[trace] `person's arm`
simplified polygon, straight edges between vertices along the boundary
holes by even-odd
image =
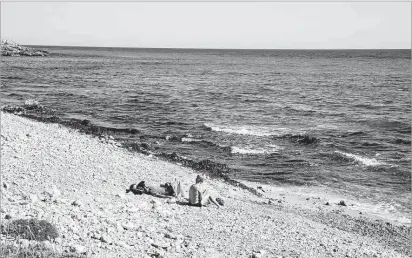
[[[220,207],[220,206],[214,198],[210,195],[209,198],[210,201],[218,207]]]

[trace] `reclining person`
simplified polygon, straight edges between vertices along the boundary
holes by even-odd
[[[150,187],[145,184],[145,181],[141,181],[138,185],[134,184],[130,185],[129,189],[126,189],[126,193],[132,192],[136,195],[139,195],[146,194],[162,198],[183,197],[183,193],[180,182],[175,179],[175,181],[173,184],[168,182],[159,186],[162,188],[156,190],[154,187]]]
[[[189,204],[193,206],[197,206],[200,207],[208,205],[209,203],[213,203],[214,204],[218,207],[223,206],[224,204],[223,200],[220,198],[215,198],[208,189],[206,185],[204,183],[204,178],[199,175],[196,178],[196,184],[195,184],[190,187],[189,194]]]
[[[146,186],[145,181],[141,181],[138,185],[134,184],[130,185],[129,189],[126,189],[126,193],[132,192],[133,194],[138,195],[146,194],[162,198],[172,198],[172,197],[160,192],[152,187]]]

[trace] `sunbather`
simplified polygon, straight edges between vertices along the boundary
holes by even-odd
[[[218,207],[225,205],[222,198],[215,198],[215,196],[211,194],[211,193],[204,182],[204,178],[199,175],[198,175],[196,179],[196,184],[192,185],[189,191],[189,204],[193,206],[197,206],[200,207],[208,205],[209,203],[213,203]]]
[[[126,193],[132,192],[133,193],[136,195],[146,194],[162,198],[172,198],[172,196],[169,196],[165,194],[167,193],[162,193],[151,187],[146,186],[145,181],[141,181],[138,185],[134,184],[130,185],[129,189],[126,189]]]

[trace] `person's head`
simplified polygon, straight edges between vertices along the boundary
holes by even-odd
[[[197,175],[196,179],[196,183],[203,183],[204,182],[204,178],[202,176],[198,175]]]

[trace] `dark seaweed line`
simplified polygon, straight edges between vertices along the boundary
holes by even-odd
[[[179,156],[175,151],[171,154],[150,150],[150,146],[144,143],[130,143],[124,142],[121,146],[129,151],[141,153],[145,155],[153,155],[163,160],[176,164],[191,168],[194,170],[206,173],[215,178],[220,178],[231,185],[244,189],[259,197],[263,196],[257,190],[229,177],[229,172],[235,172],[236,170],[227,166],[227,165],[219,163],[206,159],[207,160],[196,161]],[[53,110],[44,108],[43,106],[37,105],[33,106],[7,106],[2,108],[2,111],[44,123],[54,123],[61,124],[67,127],[78,130],[79,132],[92,135],[96,137],[100,137],[116,133],[131,134],[135,135],[141,132],[136,129],[126,129],[108,128],[94,125],[88,120],[84,120],[72,119],[64,120],[54,115],[56,112]]]

